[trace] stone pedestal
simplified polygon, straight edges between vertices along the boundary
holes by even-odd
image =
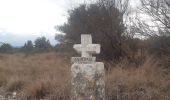
[[[104,77],[105,73],[104,68],[104,64],[101,62],[95,62],[93,63],[85,63],[83,64],[75,63],[71,66],[71,70],[72,80],[71,100],[105,100],[105,89],[104,91],[105,86]]]
[[[92,39],[91,35],[90,35],[85,34],[81,35],[81,44],[76,44],[72,47],[79,53],[81,53],[81,57],[72,57],[71,61],[73,64],[71,67],[72,82],[71,99],[72,100],[105,100],[105,86],[104,77],[105,73],[104,68],[104,64],[101,62],[96,62],[96,57],[93,57],[92,54],[99,54],[100,52],[100,44],[92,44]]]

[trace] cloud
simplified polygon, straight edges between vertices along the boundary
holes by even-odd
[[[24,44],[27,40],[34,40],[38,37],[43,36],[47,37],[54,45],[56,42],[54,39],[56,33],[58,33],[54,27],[57,25],[61,25],[67,22],[67,10],[78,5],[79,4],[83,3],[84,1],[88,2],[88,0],[0,0],[0,41],[9,43],[13,45],[14,46],[20,46]],[[132,6],[136,6],[137,2],[138,1],[130,0],[134,2],[132,2]]]
[[[0,15],[1,13],[0,20],[0,28],[6,28],[8,31],[13,32],[19,34],[26,33],[30,34],[34,33],[38,33],[41,31],[47,31],[52,34],[55,32],[54,25],[59,25],[64,24],[62,23],[66,21],[66,17],[63,15],[67,13],[62,9],[60,9],[57,5],[51,4],[53,3],[46,0],[1,0],[0,3]]]
[[[22,45],[27,39],[33,40],[39,36],[41,36],[46,35],[52,42],[56,42],[54,40],[54,36],[56,32],[56,29],[53,27],[56,25],[60,25],[66,22],[67,20],[67,10],[63,8],[66,6],[66,2],[62,0],[0,0],[0,41],[7,42],[9,42],[14,45]]]

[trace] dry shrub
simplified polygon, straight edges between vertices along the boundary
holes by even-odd
[[[4,74],[0,74],[0,87],[5,85],[7,82],[6,76]]]
[[[70,70],[70,66],[67,62],[68,59],[65,57],[55,53],[47,53],[43,54],[36,54],[28,56],[24,56],[23,54],[14,54],[8,55],[0,54],[4,56],[0,61],[0,84],[1,88],[3,87],[6,92],[12,92],[16,91],[20,94],[17,95],[22,99],[27,100],[37,99],[49,97],[56,99],[56,95],[58,97],[64,98],[66,97],[64,94],[65,93],[69,91],[67,86],[70,81],[70,73],[69,68]],[[68,95],[68,94],[69,93],[65,94]],[[65,86],[65,91],[64,89]],[[63,95],[62,93],[63,90]]]
[[[12,92],[17,91],[17,96],[18,96],[17,100],[38,100],[42,99],[49,100],[70,100],[70,88],[71,90],[70,83],[70,59],[60,54],[52,53],[45,53],[43,54],[37,54],[26,56],[22,54],[17,54],[3,55],[3,58],[0,59],[0,89],[3,87],[6,92]],[[143,65],[138,68],[135,68],[130,66],[126,66],[127,62],[125,61],[122,63],[113,66],[112,64],[104,64],[107,65],[112,66],[110,70],[106,71],[106,100],[170,100],[170,79],[168,74],[162,68],[158,66],[158,64],[151,59],[148,59]]]
[[[37,81],[33,83],[28,84],[28,86],[26,86],[23,93],[24,93],[23,97],[21,98],[25,98],[29,100],[35,99],[39,99],[38,100],[42,98],[46,95],[49,94],[48,87],[49,89],[48,85],[49,87],[48,83],[44,82],[40,80]]]
[[[150,59],[149,59],[139,68],[132,68],[128,67],[130,69],[123,69],[127,67],[128,66],[122,68],[122,66],[126,66],[125,65],[117,66],[107,73],[106,78],[106,90],[107,100],[168,100],[170,99],[169,94],[170,91],[169,90],[163,91],[162,89],[167,87],[169,83],[168,82],[168,76],[167,76],[163,73],[163,69],[159,68],[155,62]]]
[[[63,83],[62,85],[55,87],[54,86],[52,90],[54,91],[50,93],[51,94],[47,96],[46,99],[53,100],[69,100],[70,98],[70,90],[71,86],[70,88],[70,82],[66,82],[68,83]]]
[[[16,76],[18,77],[11,77],[11,78],[7,80],[7,83],[5,87],[6,87],[6,91],[9,92],[20,91],[25,83],[25,80],[21,78],[23,78],[24,77],[20,77]]]

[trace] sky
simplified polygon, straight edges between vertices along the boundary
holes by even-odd
[[[83,1],[81,0],[0,0],[0,42],[10,43],[13,46],[22,46],[26,41],[30,40],[34,41],[37,37],[45,36],[53,45],[57,43],[58,42],[54,39],[55,35],[55,34],[59,34],[62,32],[57,31],[54,27],[58,25],[61,25],[67,22],[67,12],[72,6],[72,4],[79,4]],[[132,0],[131,6],[136,6],[135,0]]]
[[[0,0],[0,41],[2,42],[6,42],[11,44],[14,46],[20,46],[24,44],[27,40],[34,40],[38,37],[44,36],[48,38],[52,44],[55,44],[56,41],[54,39],[56,33],[58,33],[54,27],[54,26],[59,25],[61,25],[67,21],[67,9],[66,4],[67,6],[67,1],[61,0]]]

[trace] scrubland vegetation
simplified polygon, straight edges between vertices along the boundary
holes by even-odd
[[[0,48],[0,96],[2,95],[7,97],[12,95],[15,91],[17,93],[16,100],[70,100],[70,80],[71,82],[70,70],[71,66],[70,61],[70,57],[78,55],[73,49],[73,44],[80,43],[80,38],[81,34],[91,34],[93,39],[93,43],[101,44],[101,51],[100,55],[93,55],[97,57],[97,61],[105,62],[106,100],[170,100],[170,4],[169,0],[141,0],[141,6],[137,9],[135,14],[129,11],[130,9],[128,0],[96,0],[96,2],[81,5],[69,10],[68,13],[68,21],[64,25],[56,26],[56,30],[65,34],[56,34],[55,39],[59,42],[54,46],[51,45],[48,39],[41,37],[37,38],[34,42],[28,40],[22,48],[15,48],[7,43],[1,43]],[[147,20],[143,20],[139,15],[150,17],[150,22]],[[135,19],[130,15],[136,15]]]
[[[60,100],[64,99],[67,100],[69,95],[70,87],[70,67],[68,59],[67,59],[61,55],[60,55],[54,53],[50,53],[46,54],[37,54],[25,57],[23,54],[15,54],[11,55],[5,54],[1,54],[0,65],[0,83],[1,89],[6,90],[4,91],[5,95],[9,93],[15,91],[20,94],[17,96],[23,100],[31,100],[43,98],[49,98],[52,100]]]
[[[7,96],[13,92],[17,92],[17,100],[33,100],[37,99],[38,100],[42,99],[49,100],[69,100],[71,86],[70,88],[70,65],[71,67],[70,60],[67,56],[52,52],[50,53],[37,54],[26,56],[23,54],[0,54],[0,83],[1,95]],[[148,58],[144,64],[138,68],[132,67],[127,65],[125,60],[116,65],[112,65],[112,63],[105,63],[106,67],[110,67],[110,69],[106,71],[105,82],[106,80],[106,100],[170,100],[170,79],[168,71],[158,65],[160,63],[151,58]]]

